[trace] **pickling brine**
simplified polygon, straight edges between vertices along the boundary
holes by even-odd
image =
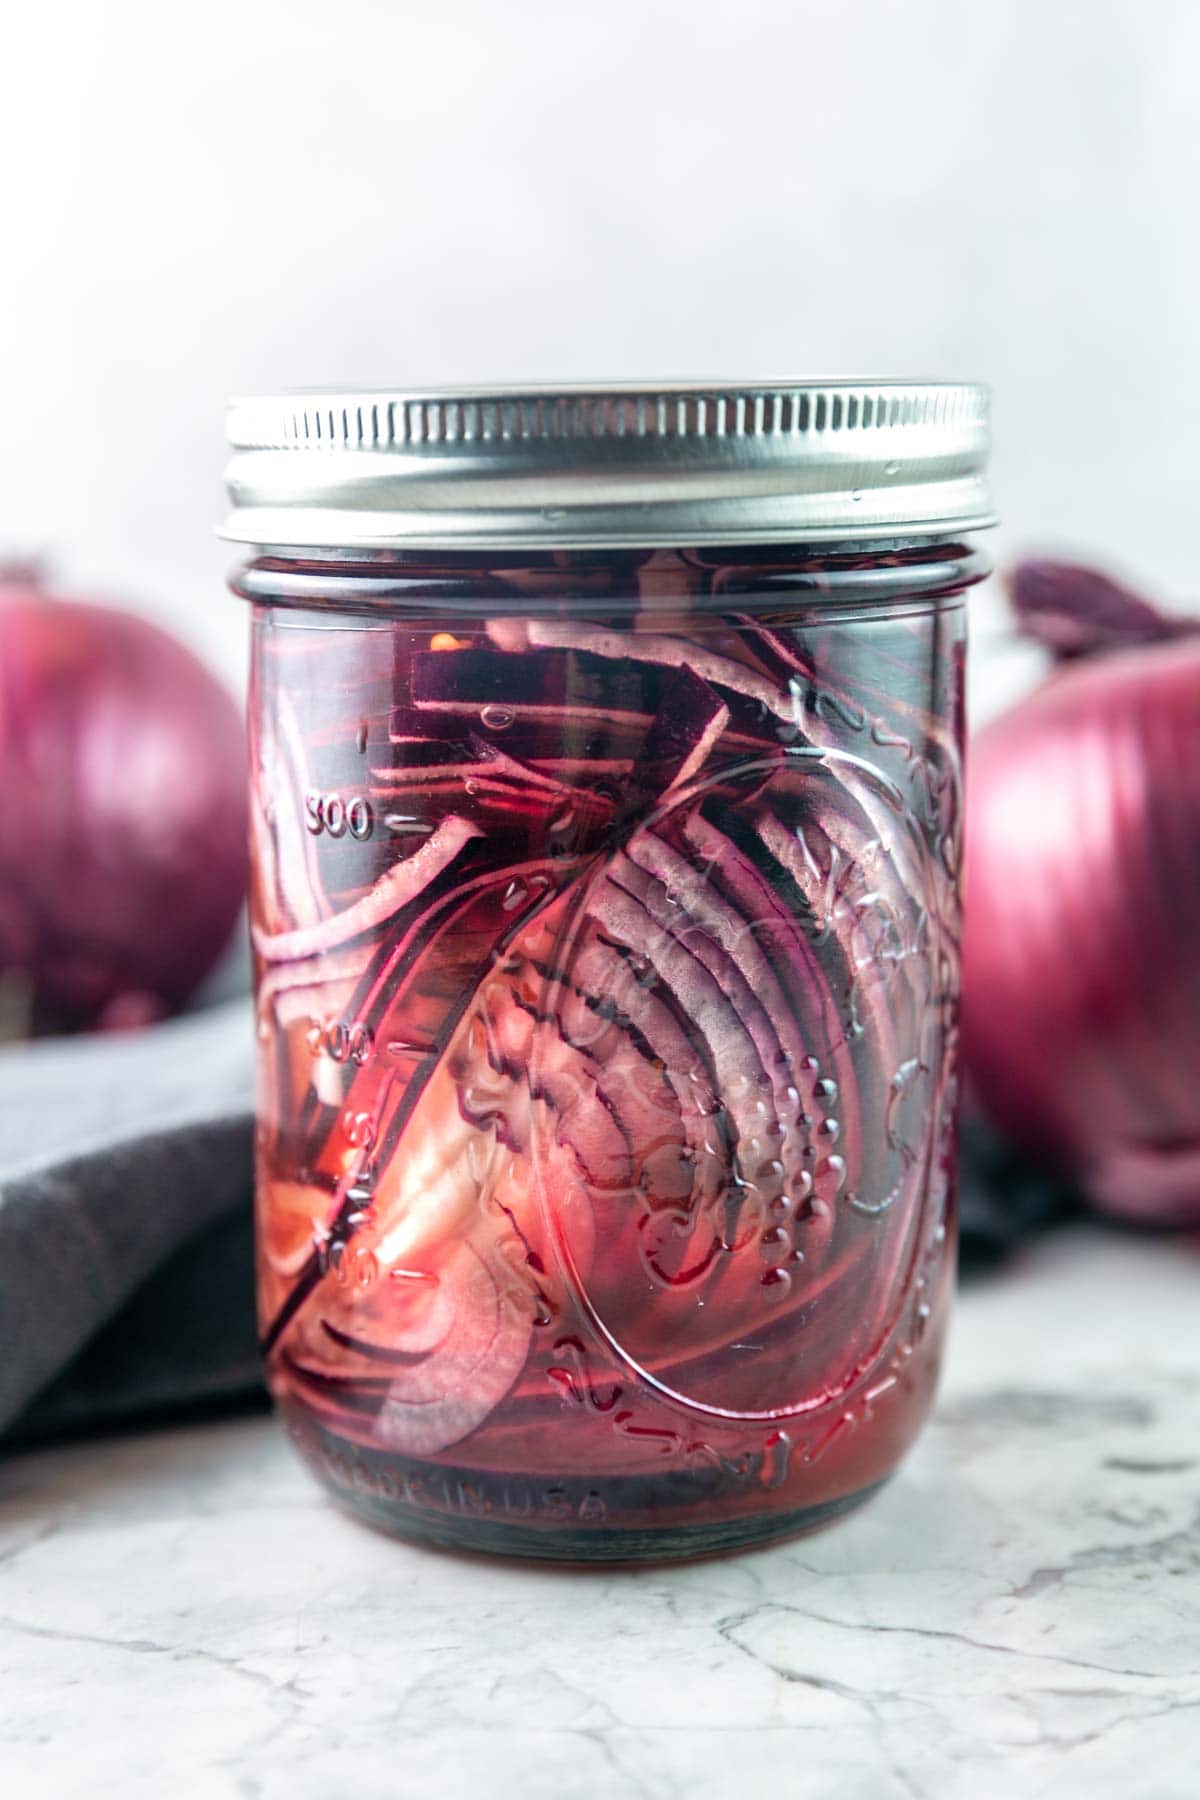
[[[960,605],[944,597],[851,620],[812,604],[761,610],[753,591],[769,571],[662,553],[636,561],[596,558],[550,569],[458,570],[459,604],[417,616],[346,613],[353,573],[324,567],[329,606],[258,606],[254,663],[254,945],[258,967],[260,1304],[272,1385],[299,1444],[326,1477],[374,1514],[435,1538],[581,1557],[710,1547],[821,1519],[880,1483],[918,1428],[934,1383],[948,1278],[958,939]],[[930,579],[928,552],[878,565],[902,593],[910,567]],[[405,565],[394,578],[419,589],[431,571]]]

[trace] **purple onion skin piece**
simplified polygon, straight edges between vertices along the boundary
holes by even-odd
[[[755,559],[662,552],[555,564],[557,570],[457,566],[452,611],[355,616],[354,569],[321,566],[330,606],[272,608],[269,569],[246,576],[257,598],[253,687],[256,854],[252,914],[260,969],[259,1304],[271,1382],[301,1447],[327,1481],[407,1531],[540,1553],[607,1556],[652,1529],[670,1552],[711,1530],[723,1543],[793,1530],[863,1495],[888,1474],[920,1428],[936,1376],[952,1262],[962,605],[953,591],[914,605],[907,553],[849,559],[780,552],[757,598]],[[429,592],[430,568],[396,560],[396,580]],[[947,591],[963,581],[961,548],[945,545]],[[845,609],[859,582],[873,602],[860,619]],[[839,605],[813,605],[814,567]]]
[[[1062,660],[1194,635],[1200,632],[1200,619],[1166,614],[1148,600],[1095,568],[1061,561],[1030,558],[1017,563],[1008,576],[1009,595],[1021,631]]]

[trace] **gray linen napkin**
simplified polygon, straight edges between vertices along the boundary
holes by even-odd
[[[48,1040],[0,1049],[0,1432],[139,1291],[143,1330],[126,1331],[111,1372],[131,1400],[137,1392],[167,1397],[179,1389],[200,1307],[210,1309],[232,1261],[238,1303],[236,1326],[244,1341],[251,1179],[252,1015],[245,995],[138,1033]],[[88,1382],[75,1375],[74,1392],[56,1397],[65,1424],[87,1406]],[[144,1289],[150,1275],[172,1271],[178,1311]],[[187,1250],[217,1234],[199,1263]],[[191,1384],[215,1380],[214,1371],[191,1369]],[[214,1277],[200,1294],[197,1267]],[[155,1365],[165,1355],[168,1373]]]

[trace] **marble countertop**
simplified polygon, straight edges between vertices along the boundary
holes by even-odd
[[[1200,1249],[1076,1228],[1053,1237],[962,1297],[938,1417],[905,1469],[874,1503],[840,1527],[794,1544],[686,1568],[585,1573],[472,1561],[404,1547],[338,1515],[297,1467],[273,1422],[257,1418],[23,1453],[0,1465],[0,1792],[27,1800],[115,1794],[126,1800],[387,1800],[400,1796],[641,1797],[660,1800],[695,1794],[855,1800],[1195,1799],[1200,1765]]]

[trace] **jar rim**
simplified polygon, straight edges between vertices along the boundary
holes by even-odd
[[[936,380],[826,380],[822,381],[492,386],[442,389],[304,390],[233,400],[226,417],[233,454],[225,475],[232,510],[220,533],[232,541],[263,547],[484,549],[535,548],[635,548],[944,535],[995,524],[986,475],[989,446],[989,390],[981,384]]]

